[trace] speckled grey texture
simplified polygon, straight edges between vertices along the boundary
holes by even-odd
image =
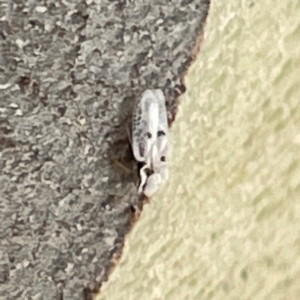
[[[0,248],[0,300],[47,300],[81,300],[90,297],[89,290],[96,290],[107,275],[113,256],[121,249],[125,235],[130,228],[133,217],[133,207],[137,202],[136,178],[134,170],[135,166],[127,139],[127,133],[134,101],[145,89],[162,88],[167,96],[169,109],[176,114],[176,96],[184,90],[179,81],[191,60],[191,53],[195,45],[208,9],[208,0],[159,1],[89,0],[84,1],[72,0],[1,0],[0,5]]]

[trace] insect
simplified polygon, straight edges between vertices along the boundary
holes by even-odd
[[[168,121],[167,112],[165,104],[165,98],[163,92],[157,88],[153,90],[147,90],[142,94],[142,98],[137,102],[133,112],[132,133],[132,148],[135,159],[142,165],[139,171],[140,179],[140,183],[138,191],[140,194],[144,193],[148,198],[151,197],[168,178],[168,170],[166,160],[168,145]]]

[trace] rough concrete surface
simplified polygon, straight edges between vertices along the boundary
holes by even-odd
[[[132,106],[146,88],[162,88],[167,97],[169,110],[176,115],[176,98],[184,89],[180,80],[192,58],[191,54],[202,28],[208,9],[208,0],[186,0],[178,1],[74,0],[1,0],[0,5],[0,252],[0,299],[64,300],[91,299],[91,293],[97,291],[103,280],[107,280],[107,275],[122,247],[125,235],[132,225],[137,204],[136,171],[127,137]]]

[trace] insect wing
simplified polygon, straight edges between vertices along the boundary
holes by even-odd
[[[141,103],[141,107],[143,118],[145,121],[146,126],[144,130],[145,130],[145,156],[147,162],[148,160],[149,165],[151,164],[152,150],[157,138],[157,132],[159,125],[159,106],[154,90],[146,90],[142,96]]]
[[[137,102],[135,108],[134,108],[132,124],[132,147],[134,156],[137,161],[144,162],[145,160],[145,137],[147,125],[147,122],[142,112],[141,101]]]
[[[159,107],[157,103],[153,102],[154,103],[150,103],[148,108],[147,115],[147,137],[153,141],[155,141],[156,137],[156,134],[158,130],[159,124]]]
[[[163,130],[165,133],[165,134],[167,133],[168,125],[168,121],[166,105],[165,98],[163,92],[160,90],[155,90],[155,91],[157,102],[159,106],[159,130]]]
[[[168,145],[168,135],[167,137],[168,131],[168,123],[167,112],[165,102],[165,98],[162,92],[163,91],[157,90],[157,92],[156,93],[159,105],[159,123],[157,137],[157,145],[160,157],[163,163],[163,161],[165,161],[167,155]]]
[[[160,90],[146,90],[143,94],[141,99],[137,103],[133,113],[132,142],[133,153],[136,160],[145,162],[150,166],[158,169],[160,165],[156,158],[166,157],[167,151],[167,132],[168,128],[167,113],[165,103],[165,98],[163,92]]]

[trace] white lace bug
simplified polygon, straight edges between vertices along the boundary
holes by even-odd
[[[168,145],[168,124],[167,113],[164,94],[161,90],[156,89],[154,90],[146,90],[143,94],[141,99],[137,103],[134,109],[132,127],[132,146],[135,159],[139,162],[143,163],[143,167],[140,170],[140,179],[139,194],[144,193],[147,197],[151,197],[168,178],[168,170],[166,160]]]

